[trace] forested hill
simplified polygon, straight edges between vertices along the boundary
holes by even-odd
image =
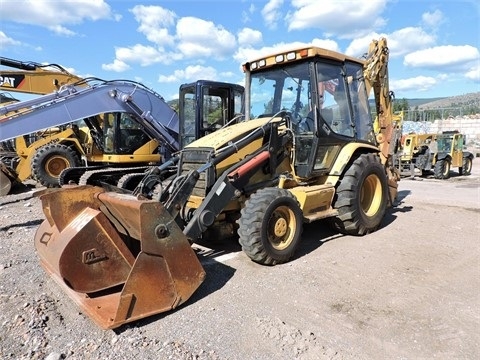
[[[475,93],[470,93],[456,96],[439,98],[432,98],[410,99],[405,99],[408,103],[410,109],[423,109],[448,108],[452,108],[459,107],[457,108],[475,107],[480,109],[480,91]],[[395,100],[400,102],[404,100],[398,98]]]

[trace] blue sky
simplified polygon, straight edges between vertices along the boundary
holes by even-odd
[[[367,51],[370,41],[383,36],[387,38],[390,51],[390,86],[397,98],[424,98],[460,95],[480,91],[480,4],[475,0],[267,0],[169,0],[165,1],[85,0],[0,0],[0,56],[23,61],[59,64],[81,77],[94,76],[107,80],[126,79],[139,81],[158,92],[167,100],[176,98],[180,84],[202,79],[216,80],[243,84],[242,63],[257,56],[300,44],[311,44],[360,57]]]

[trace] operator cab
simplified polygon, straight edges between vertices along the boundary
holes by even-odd
[[[237,84],[226,83],[204,80],[200,80],[193,83],[180,85],[179,110],[179,118],[184,120],[180,122],[180,130],[181,148],[195,140],[215,131],[228,124],[238,114],[243,114],[244,94],[244,87]]]
[[[132,155],[141,147],[152,141],[151,137],[147,134],[139,123],[135,119],[133,115],[121,112],[114,112],[110,113],[106,113],[88,118],[84,120],[88,127],[97,147],[106,155]],[[155,153],[154,149],[150,149],[149,153]],[[151,146],[157,147],[156,142]]]
[[[294,134],[295,169],[298,176],[306,178],[328,174],[344,144],[354,141],[375,144],[375,137],[372,130],[372,117],[370,111],[366,86],[363,75],[363,67],[360,62],[331,60],[324,57],[313,56],[306,59],[288,63],[284,67],[278,66],[261,68],[258,64],[250,64],[250,79],[247,78],[247,86],[251,86],[250,111],[249,118],[276,116],[283,111],[287,113],[291,119],[290,127]]]

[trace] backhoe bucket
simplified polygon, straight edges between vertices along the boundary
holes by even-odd
[[[90,186],[75,186],[59,189],[49,189],[40,196],[46,220],[42,223],[35,235],[35,246],[43,266],[52,277],[81,308],[91,318],[103,329],[112,329],[129,322],[173,309],[188,300],[204,280],[205,272],[188,240],[174,220],[160,202],[148,200],[140,200],[133,196],[108,192],[101,188]]]

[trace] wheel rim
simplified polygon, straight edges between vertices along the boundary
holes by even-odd
[[[53,156],[47,160],[45,166],[45,170],[48,175],[52,177],[59,177],[60,173],[70,165],[69,161],[64,158],[65,157],[59,156]]]
[[[273,248],[277,250],[281,250],[286,249],[290,245],[294,238],[294,231],[296,223],[294,214],[292,210],[286,206],[280,206],[273,212],[268,221],[267,234],[268,239]]]
[[[360,201],[361,207],[364,212],[367,216],[372,216],[376,214],[380,208],[382,201],[382,185],[379,177],[374,174],[370,174],[365,180],[362,187],[360,197]]]
[[[443,170],[443,175],[446,176],[449,174],[450,168],[450,164],[447,160],[446,162],[445,160]]]

